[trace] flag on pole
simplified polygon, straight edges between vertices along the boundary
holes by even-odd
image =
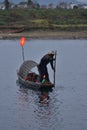
[[[26,38],[25,37],[21,37],[20,40],[20,45],[22,48],[22,52],[23,62],[24,60],[24,47],[23,47],[26,41]]]
[[[20,40],[20,46],[24,46],[25,42],[26,42],[26,38],[25,37],[21,37]]]

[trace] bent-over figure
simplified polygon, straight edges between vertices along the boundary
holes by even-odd
[[[50,82],[49,77],[48,70],[47,69],[47,65],[50,63],[52,69],[54,70],[53,61],[55,60],[54,57],[55,54],[54,51],[52,51],[50,52],[44,56],[42,58],[38,66],[38,68],[40,76],[40,81],[42,82],[44,74],[45,76],[47,81]]]

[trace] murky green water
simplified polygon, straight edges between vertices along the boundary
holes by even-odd
[[[27,41],[24,47],[25,60],[30,59],[31,61],[31,59],[39,63],[40,60],[43,55],[51,50],[57,50],[57,55],[56,78],[56,86],[53,90],[53,91],[46,94],[49,96],[49,99],[44,101],[45,102],[40,102],[40,98],[43,94],[40,92],[36,92],[32,90],[21,88],[16,84],[17,77],[16,72],[22,62],[22,51],[18,40],[0,40],[0,130],[87,130],[87,40],[31,40],[27,39]],[[50,79],[53,80],[53,73],[50,67],[51,66],[48,66],[50,75]]]

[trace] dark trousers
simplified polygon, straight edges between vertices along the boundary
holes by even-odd
[[[40,66],[39,64],[38,68],[40,76],[40,81],[42,82],[44,74],[46,78],[45,78],[48,82],[49,80],[50,82],[49,77],[48,71],[46,66]]]

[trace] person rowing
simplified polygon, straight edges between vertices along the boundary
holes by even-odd
[[[48,53],[42,57],[38,66],[38,70],[40,75],[40,82],[42,82],[44,74],[46,78],[46,81],[50,82],[48,71],[47,66],[50,62],[50,64],[52,69],[54,70],[55,69],[53,65],[53,61],[55,60],[54,55],[55,57],[55,53],[56,52],[52,51]]]

